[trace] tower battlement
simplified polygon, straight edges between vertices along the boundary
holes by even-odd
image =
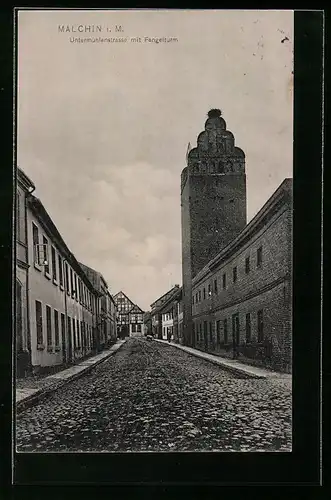
[[[187,165],[183,170],[181,176],[182,237],[183,298],[184,302],[184,315],[186,319],[190,317],[191,303],[191,282],[195,275],[242,231],[246,224],[246,190],[245,155],[243,151],[235,145],[234,135],[228,129],[219,109],[214,109],[209,111],[204,130],[197,136],[197,146],[190,150],[187,155]],[[187,322],[184,318],[184,329]]]

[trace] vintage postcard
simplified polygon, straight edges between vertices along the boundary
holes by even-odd
[[[292,187],[293,156],[293,11],[189,10],[22,10],[17,14],[17,118],[15,306],[15,448],[18,453],[115,452],[288,452],[292,450]]]

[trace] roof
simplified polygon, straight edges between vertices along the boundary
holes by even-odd
[[[250,239],[252,235],[259,231],[269,218],[278,210],[280,206],[284,206],[292,197],[292,178],[285,178],[284,180],[255,216],[233,240],[224,248],[205,266],[201,269],[197,275],[193,278],[192,283],[195,284],[205,277],[205,276],[223,261],[227,260],[230,257]]]

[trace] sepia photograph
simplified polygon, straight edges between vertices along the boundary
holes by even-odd
[[[16,27],[16,145],[14,242],[15,247],[13,365],[15,447],[16,453],[259,452],[292,452],[292,233],[294,12],[290,10],[246,10],[116,9],[102,10],[18,9]]]

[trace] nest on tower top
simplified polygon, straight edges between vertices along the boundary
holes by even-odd
[[[208,117],[211,118],[217,118],[221,116],[222,114],[221,110],[219,109],[211,109],[208,113]]]

